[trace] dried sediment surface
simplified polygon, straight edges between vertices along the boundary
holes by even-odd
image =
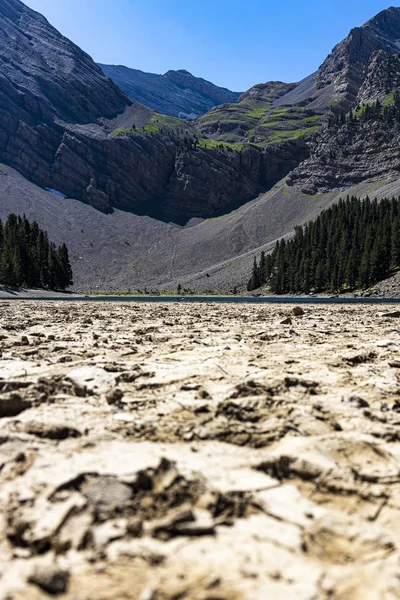
[[[45,599],[52,595],[71,600],[193,600],[264,600],[268,598],[306,600],[367,600],[400,598],[400,357],[400,313],[395,306],[309,306],[303,307],[172,304],[19,302],[0,301],[0,599]]]

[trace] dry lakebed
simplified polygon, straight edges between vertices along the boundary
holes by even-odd
[[[68,600],[329,600],[389,600],[400,597],[400,313],[396,306],[254,305],[33,302],[0,301],[0,600],[41,600],[54,596]]]

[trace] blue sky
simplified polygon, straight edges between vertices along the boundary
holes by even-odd
[[[316,70],[335,44],[345,37],[351,28],[359,25],[390,5],[387,1],[375,0],[289,0],[276,2],[268,0],[24,0],[27,5],[45,15],[53,25],[87,52],[98,62],[123,65],[161,74],[170,69],[186,69],[219,85],[242,92],[255,84],[270,80],[297,81]]]

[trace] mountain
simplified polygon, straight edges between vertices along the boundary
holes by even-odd
[[[42,16],[26,7],[18,0],[0,0],[0,75],[2,86],[0,117],[2,124],[0,139],[0,160],[18,170],[37,185],[58,190],[65,195],[88,203],[100,210],[110,211],[114,208],[133,210],[183,222],[193,217],[213,216],[249,200],[267,189],[292,170],[307,153],[304,145],[292,144],[273,150],[256,146],[232,147],[207,141],[191,123],[157,113],[126,96],[84,52],[56,31]],[[196,82],[200,89],[209,88],[209,84]],[[189,74],[182,73],[178,76],[187,79]]]
[[[353,28],[345,39],[334,47],[331,54],[327,57],[318,70],[297,84],[291,92],[281,97],[277,105],[281,105],[305,103],[311,109],[328,108],[339,102],[343,102],[347,108],[355,101],[359,90],[368,72],[368,66],[371,58],[376,51],[382,50],[390,54],[398,54],[400,50],[400,7],[390,7],[380,13],[360,27]]]
[[[391,7],[379,14],[360,28],[353,29],[349,36],[335,47],[320,69],[317,78],[320,93],[324,94],[326,89],[334,87],[335,91],[330,103],[334,117],[320,129],[310,145],[310,157],[296,168],[288,178],[288,182],[308,193],[314,194],[347,187],[365,181],[396,180],[400,169],[400,100],[400,8]]]
[[[249,145],[253,144],[273,146],[287,140],[307,142],[309,155],[295,167],[285,181],[295,189],[307,194],[318,194],[347,188],[365,181],[390,180],[397,177],[400,167],[400,126],[397,118],[386,118],[383,111],[378,117],[365,119],[365,107],[378,100],[388,109],[393,106],[395,114],[395,94],[400,91],[400,8],[392,7],[380,13],[361,27],[354,28],[346,38],[336,46],[317,71],[297,84],[288,85],[277,82],[256,86],[240,97],[237,104],[218,106],[197,120],[198,129],[216,141]]]
[[[99,64],[105,75],[111,79],[130,97],[162,114],[180,118],[189,119],[195,118],[207,112],[216,105],[236,102],[241,94],[217,86],[203,79],[195,77],[186,70],[169,71],[163,75],[148,73],[123,66],[119,66]]]
[[[266,82],[255,86],[240,96],[237,102],[220,104],[194,120],[184,120],[158,113],[122,92],[87,55],[55,30],[43,17],[23,5],[19,0],[0,0],[0,163],[0,219],[12,211],[38,221],[56,243],[68,242],[78,289],[119,289],[149,286],[172,290],[178,283],[198,290],[223,289],[246,283],[254,254],[271,248],[278,237],[291,235],[295,226],[315,217],[319,212],[345,194],[386,196],[397,195],[400,190],[400,41],[399,8],[390,8],[355,30],[331,52],[318,71],[299,83]],[[191,78],[190,73],[175,72],[165,78],[176,86]],[[62,193],[66,198],[42,190],[47,187]]]
[[[355,101],[367,74],[370,59],[376,51],[382,50],[390,54],[398,54],[400,50],[400,7],[391,7],[380,13],[361,27],[352,29],[348,37],[336,46],[320,68],[316,78],[317,95],[326,95],[326,91],[332,88],[334,92],[332,97],[338,97],[351,102]]]

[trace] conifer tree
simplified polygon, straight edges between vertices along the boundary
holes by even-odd
[[[0,285],[15,287],[27,286],[32,287],[41,287],[64,290],[72,284],[72,272],[66,245],[64,244],[57,248],[54,243],[49,243],[47,233],[39,228],[36,222],[30,223],[27,218],[10,214],[5,224],[0,221]]]
[[[255,258],[248,286],[249,290],[267,284],[272,292],[278,294],[315,291],[338,292],[348,290],[353,290],[357,287],[366,288],[389,275],[392,270],[400,267],[400,198],[384,199],[379,202],[367,197],[363,200],[353,197],[348,197],[322,212],[316,220],[296,229],[293,238],[288,241],[283,239],[277,242],[273,252],[267,256],[263,253],[258,266]],[[379,105],[374,105],[373,110],[380,110]]]

